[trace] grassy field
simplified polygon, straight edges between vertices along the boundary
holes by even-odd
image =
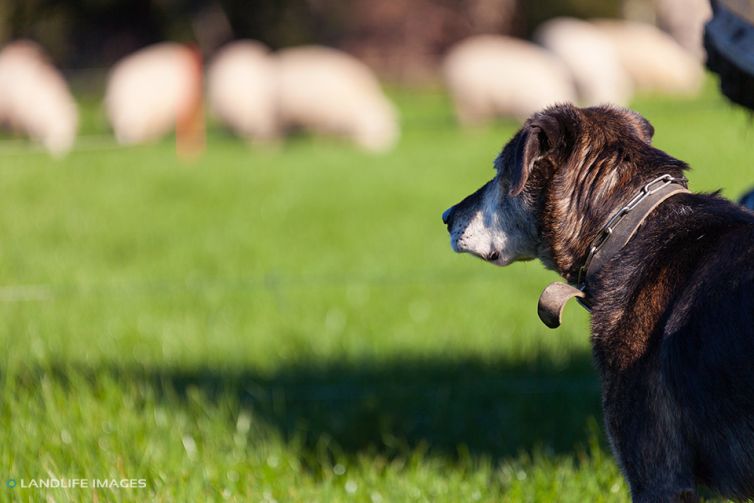
[[[443,94],[397,92],[405,129],[400,146],[387,156],[370,156],[331,141],[300,138],[279,149],[253,149],[213,129],[206,154],[194,165],[177,162],[171,142],[130,149],[116,148],[106,136],[84,136],[77,151],[60,162],[13,140],[0,146],[0,501],[324,501],[363,502],[424,501],[627,501],[627,488],[606,447],[599,407],[599,387],[589,354],[587,315],[573,305],[561,330],[549,331],[535,317],[537,295],[554,276],[535,262],[499,269],[451,252],[439,213],[492,177],[492,158],[516,128],[511,122],[472,132],[457,130]],[[711,86],[695,101],[644,98],[633,105],[656,125],[656,145],[691,163],[691,188],[701,192],[720,188],[734,198],[754,183],[751,119],[719,98]],[[22,488],[20,482],[47,479],[146,479],[146,489]],[[104,133],[99,109],[86,107],[84,133]]]

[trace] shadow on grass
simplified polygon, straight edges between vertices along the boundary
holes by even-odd
[[[294,441],[310,454],[320,456],[323,451],[344,454],[370,453],[391,456],[419,448],[452,458],[469,455],[501,459],[525,450],[540,449],[556,453],[573,451],[574,446],[586,444],[591,420],[601,421],[598,381],[589,354],[571,354],[566,364],[538,362],[525,365],[471,360],[407,360],[359,365],[329,364],[301,364],[281,369],[273,375],[211,368],[185,370],[130,368],[59,368],[53,372],[63,381],[72,370],[93,379],[109,374],[120,382],[151,387],[162,399],[185,401],[197,391],[210,403],[228,400],[250,410],[255,417],[270,425],[289,441]]]

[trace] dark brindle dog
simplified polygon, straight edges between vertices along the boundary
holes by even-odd
[[[634,236],[603,259],[599,270],[578,279],[592,247],[605,233],[606,223],[650,182],[659,178],[685,184],[683,173],[688,165],[651,146],[653,127],[641,116],[628,110],[610,107],[578,108],[563,104],[533,115],[505,147],[495,162],[496,178],[444,213],[454,251],[471,253],[501,267],[517,260],[537,258],[585,292],[584,303],[592,309],[592,349],[602,380],[603,408],[608,434],[635,501],[672,501],[695,500],[697,483],[732,498],[754,497],[754,214],[714,195],[674,193],[634,223]]]

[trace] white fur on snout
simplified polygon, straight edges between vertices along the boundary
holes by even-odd
[[[450,231],[452,249],[459,253],[470,253],[502,267],[514,261],[537,256],[536,228],[532,213],[520,197],[502,196],[502,191],[497,180],[486,188],[476,207],[467,208],[455,217]]]

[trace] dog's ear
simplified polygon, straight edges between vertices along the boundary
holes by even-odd
[[[642,140],[648,144],[651,144],[652,139],[655,132],[654,128],[650,122],[640,114],[629,109],[628,111],[631,117],[632,121],[636,127],[639,136]]]
[[[535,163],[553,152],[561,143],[563,136],[563,127],[559,119],[551,114],[544,113],[531,118],[520,133],[515,150],[511,175],[510,196],[518,196],[523,190]]]

